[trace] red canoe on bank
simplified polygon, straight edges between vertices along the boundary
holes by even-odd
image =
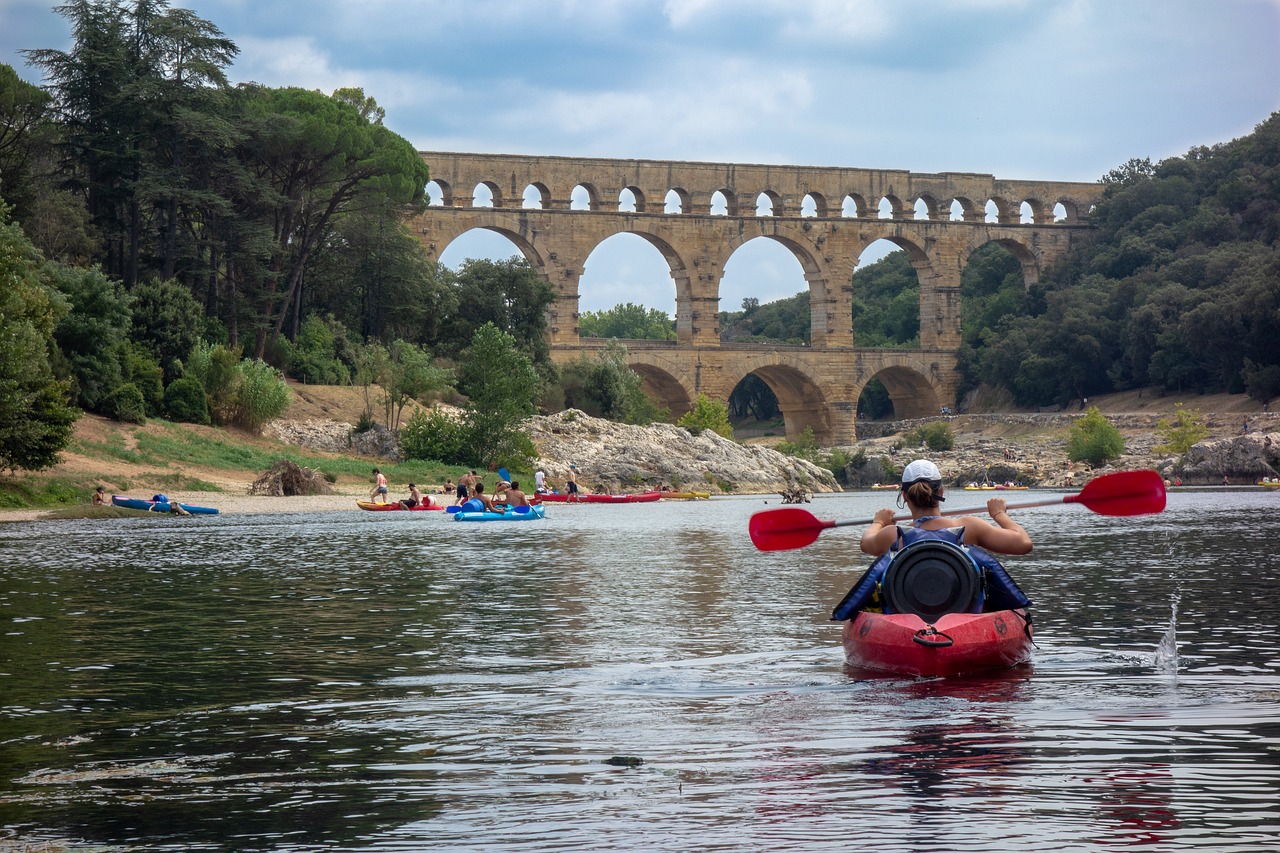
[[[580,493],[571,494],[563,493],[540,494],[535,497],[542,502],[594,503],[606,503],[610,504],[652,502],[660,499],[664,493],[658,491],[635,494],[615,495]]]
[[[848,665],[920,677],[943,677],[1016,665],[1030,659],[1033,645],[1031,625],[1024,609],[977,613],[951,613],[940,616],[932,625],[913,614],[884,614],[863,611],[844,625],[842,638]]]
[[[356,503],[362,509],[370,511],[394,511],[398,510],[405,511],[418,511],[441,510],[445,509],[442,505],[430,504],[420,504],[411,508],[407,508],[399,503],[380,503],[373,501],[361,500],[357,500]]]

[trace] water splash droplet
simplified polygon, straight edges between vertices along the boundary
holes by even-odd
[[[1178,667],[1177,638],[1177,616],[1180,599],[1180,591],[1173,595],[1171,602],[1171,613],[1168,627],[1158,644],[1154,654],[1153,665],[1157,672],[1173,675],[1176,679]]]

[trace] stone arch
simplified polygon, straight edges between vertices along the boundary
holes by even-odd
[[[472,231],[480,230],[498,234],[510,240],[523,257],[530,263],[532,267],[546,278],[547,272],[545,260],[540,253],[526,237],[516,230],[496,224],[478,224],[459,232],[451,235],[437,245],[437,257],[443,254],[450,244],[464,235]]]
[[[827,199],[824,194],[814,191],[809,191],[804,197],[802,204],[802,216],[803,214],[804,201],[811,201],[813,209],[813,213],[809,215],[819,218],[828,218],[829,214],[829,208]]]
[[[860,396],[868,381],[873,378],[879,379],[889,395],[894,407],[894,418],[898,420],[936,416],[943,405],[951,405],[952,401],[941,402],[936,384],[912,364],[900,363],[883,366],[858,386],[855,399]]]
[[[996,215],[995,221],[1000,224],[1019,223],[1021,218],[1020,201],[1015,201],[999,196],[993,196],[987,201],[995,207]]]
[[[677,215],[686,214],[692,212],[690,193],[685,189],[678,187],[673,187],[669,189],[664,198],[664,213],[671,215]],[[671,210],[673,195],[675,200],[676,210]]]
[[[777,217],[783,215],[782,202],[782,198],[777,192],[770,190],[765,190],[756,195],[755,206],[755,215],[759,217]],[[765,213],[761,213],[761,209],[766,206],[769,212]]]
[[[1079,207],[1075,201],[1064,197],[1057,198],[1056,204],[1061,205],[1065,214],[1063,221],[1066,224],[1079,224],[1081,220]]]
[[[625,194],[630,194],[634,207],[634,211],[640,213],[647,212],[647,201],[644,192],[638,187],[633,185],[629,185],[622,188],[619,193],[619,203],[618,207],[619,211],[625,212],[625,202],[623,198]]]
[[[762,240],[779,244],[789,251],[799,264],[804,280],[801,289],[807,288],[810,292],[811,304],[820,304],[827,294],[818,291],[822,289],[821,284],[824,280],[821,267],[809,248],[798,240],[787,235],[785,231],[781,233],[764,233],[758,234],[735,245],[725,260],[724,266],[726,270],[734,255],[745,246],[758,240]],[[717,297],[719,297],[723,284],[723,275],[717,285]],[[833,282],[831,286],[839,286],[839,282]]]
[[[925,219],[933,221],[949,218],[950,199],[941,199],[929,193],[921,193],[916,200],[923,203],[926,210],[926,214]],[[948,209],[948,216],[944,217],[941,212]]]
[[[959,203],[962,210],[963,221],[970,222],[982,222],[986,219],[985,202],[976,202],[969,197],[961,196],[956,196],[954,201]]]
[[[721,188],[711,193],[708,214],[722,216],[738,216],[738,197],[730,190]]]
[[[453,190],[449,183],[438,179],[431,179],[426,186],[425,193],[430,200],[430,204],[435,206],[454,207],[454,197]],[[431,190],[432,185],[435,185],[439,200],[437,205],[435,198]]]
[[[877,216],[882,219],[905,220],[914,219],[914,205],[907,205],[899,196],[892,194],[885,194],[877,206]],[[884,215],[885,202],[888,207],[888,216]]]
[[[522,207],[526,209],[549,209],[551,195],[550,191],[543,183],[533,182],[526,186],[522,193],[521,200]]]
[[[726,402],[735,387],[748,375],[754,374],[773,391],[783,416],[786,436],[790,440],[796,440],[806,428],[811,429],[818,445],[829,446],[837,441],[827,396],[822,387],[800,366],[772,358],[747,358],[742,370],[729,375],[732,381],[721,395]]]
[[[844,195],[841,200],[841,218],[874,218],[874,213],[870,213],[865,199],[861,194],[851,192]]]
[[[1030,246],[1018,240],[1011,238],[997,238],[991,239],[975,240],[966,246],[963,258],[963,263],[967,264],[970,256],[976,251],[989,243],[995,243],[1010,252],[1018,261],[1024,277],[1024,289],[1029,289],[1031,285],[1038,282],[1041,269],[1040,259]]]
[[[1039,225],[1052,223],[1053,219],[1052,204],[1047,204],[1041,199],[1037,197],[1029,197],[1022,200],[1021,207],[1025,209],[1029,209],[1031,215],[1030,223]]]
[[[579,300],[593,296],[595,286],[602,282],[645,289],[644,302],[668,312],[671,308],[661,305],[656,293],[658,281],[666,281],[670,287],[666,294],[670,299],[670,304],[677,302],[677,286],[674,280],[674,272],[683,267],[683,261],[672,246],[666,241],[652,234],[634,230],[621,230],[610,233],[596,235],[582,262],[577,288]],[[630,245],[632,254],[639,248],[636,243],[643,244],[644,258],[633,255],[623,268],[618,266],[617,255],[628,251],[626,247]]]
[[[577,184],[570,193],[570,209],[583,209],[591,211],[596,211],[601,209],[601,194],[598,188],[595,184],[583,181]],[[575,207],[575,197],[581,197],[582,194],[586,195],[586,204],[585,208],[581,208]],[[579,189],[583,192],[579,193]]]
[[[627,366],[642,378],[644,392],[661,407],[667,408],[673,417],[678,417],[692,410],[697,394],[695,383],[674,364],[657,352],[629,349],[627,355]]]
[[[501,189],[496,183],[492,181],[485,180],[477,183],[472,193],[470,206],[475,207],[491,207],[495,209],[504,207]],[[480,198],[482,188],[487,191],[490,197],[490,205],[478,204],[476,200]]]

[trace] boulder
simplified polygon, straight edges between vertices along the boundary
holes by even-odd
[[[1225,477],[1239,481],[1255,482],[1265,477],[1275,477],[1280,470],[1280,433],[1250,433],[1233,437],[1202,441],[1191,447],[1173,470],[1185,482],[1219,483]]]
[[[553,484],[562,485],[572,463],[576,466],[578,483],[583,490],[612,493],[643,490],[663,486],[726,493],[779,493],[799,488],[811,492],[833,492],[841,490],[830,470],[758,445],[741,445],[706,429],[696,435],[682,427],[657,422],[644,427],[620,424],[586,415],[581,411],[570,409],[556,414],[531,418],[524,426],[540,454],[535,464],[544,470]]]

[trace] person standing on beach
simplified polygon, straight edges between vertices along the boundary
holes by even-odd
[[[566,492],[571,495],[575,495],[579,492],[576,480],[577,473],[576,464],[570,464],[566,480]]]
[[[466,501],[470,496],[472,487],[474,486],[476,478],[474,470],[464,474],[459,478],[456,489],[456,497],[455,504],[460,505]]]
[[[378,468],[371,469],[375,479],[375,485],[370,495],[370,499],[376,500],[379,503],[385,504],[389,502],[387,498],[389,490],[386,478]]]

